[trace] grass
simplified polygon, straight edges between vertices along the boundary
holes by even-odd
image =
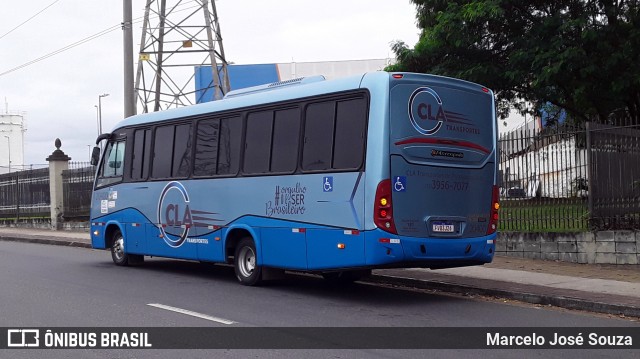
[[[589,215],[587,202],[579,199],[565,199],[533,198],[535,199],[513,200],[505,200],[501,202],[499,228],[500,231],[528,232],[584,232],[589,230]]]

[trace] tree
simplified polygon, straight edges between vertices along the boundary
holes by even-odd
[[[482,84],[495,90],[500,116],[505,117],[511,106],[525,113],[525,101],[534,103],[536,108],[546,103],[564,109],[574,120],[585,121],[612,122],[612,118],[623,116],[632,120],[634,124],[640,124],[640,21],[639,0],[535,0],[531,1],[505,0],[448,1],[440,0],[411,0],[417,6],[417,22],[422,31],[420,39],[413,49],[401,41],[392,45],[398,63],[388,67],[387,71],[406,71],[430,73],[460,78]]]

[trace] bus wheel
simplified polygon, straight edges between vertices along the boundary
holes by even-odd
[[[254,241],[249,237],[244,237],[238,244],[235,251],[234,264],[235,273],[237,278],[241,284],[250,286],[257,285],[261,280],[261,267],[257,265],[257,256]]]
[[[113,236],[112,244],[111,249],[111,253],[112,259],[115,264],[119,266],[126,266],[136,264],[140,264],[145,258],[141,255],[137,255],[129,254],[125,253],[124,238],[120,230],[116,230]]]
[[[330,283],[336,284],[340,284],[351,283],[371,275],[371,270],[354,270],[350,271],[328,272],[322,273],[323,278]]]

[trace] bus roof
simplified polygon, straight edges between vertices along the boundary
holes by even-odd
[[[277,88],[271,91],[260,92],[189,106],[132,116],[123,120],[116,125],[114,129],[135,125],[204,114],[214,112],[218,112],[237,109],[250,106],[265,104],[312,96],[327,93],[358,89],[364,76],[380,77],[388,80],[389,74],[385,72],[377,72],[362,75],[332,80],[304,83],[294,86]]]
[[[323,81],[291,81],[294,86],[272,86],[273,90],[265,91],[261,89],[275,84],[269,84],[255,87],[260,91],[251,91],[251,89],[245,89],[243,94],[215,101],[189,106],[132,116],[121,121],[114,126],[114,130],[129,126],[200,115],[215,112],[219,112],[238,109],[251,106],[266,104],[330,93],[351,90],[360,88],[366,77],[366,83],[387,84],[393,75],[406,80],[423,79],[427,78],[440,82],[454,82],[459,85],[463,84],[480,90],[480,85],[462,80],[433,75],[410,73],[390,73],[382,71],[377,71],[355,76]],[[285,82],[274,83],[280,84]]]

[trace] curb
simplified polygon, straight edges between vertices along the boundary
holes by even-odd
[[[526,303],[544,305],[549,305],[566,309],[579,310],[607,314],[628,316],[629,317],[640,317],[640,306],[636,307],[617,304],[612,304],[588,300],[572,297],[553,295],[539,294],[527,292],[516,292],[490,288],[484,288],[449,282],[434,280],[417,279],[387,275],[374,274],[369,278],[363,282],[393,285],[398,285],[423,289],[435,290],[444,292],[460,294],[472,294],[497,297],[507,299],[511,299]]]
[[[70,240],[64,240],[43,238],[35,236],[21,237],[10,236],[4,235],[0,235],[0,241],[22,242],[42,244],[53,245],[74,247],[87,248],[92,248],[91,244],[89,243],[82,242]]]

